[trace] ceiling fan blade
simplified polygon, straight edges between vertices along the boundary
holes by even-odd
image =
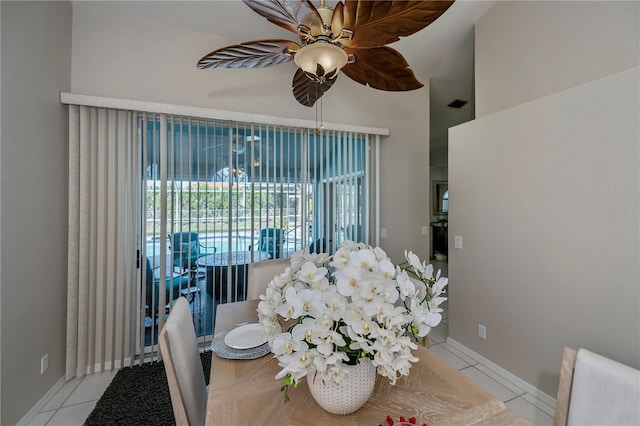
[[[380,90],[389,91],[405,91],[417,89],[423,86],[416,78],[404,57],[397,51],[387,46],[364,49],[355,49],[345,48],[346,53],[355,55],[355,62],[345,65],[342,69],[345,75],[357,82]]]
[[[342,41],[346,47],[363,48],[381,46],[397,41],[402,37],[408,36],[422,29],[430,24],[443,14],[455,1],[438,0],[416,1],[382,0],[345,0],[343,11],[343,20],[342,27],[354,31],[353,39]],[[335,35],[337,29],[331,28]]]
[[[286,40],[257,40],[230,46],[213,51],[199,60],[197,65],[198,69],[225,68],[233,69],[244,68],[262,68],[272,66],[291,61],[294,57],[288,50],[296,50],[300,48],[298,44],[294,42]]]
[[[322,28],[322,19],[315,7],[309,0],[243,0],[246,5],[269,21],[289,31],[302,35],[298,28],[300,24],[316,31]]]
[[[318,99],[334,84],[337,78],[337,70],[332,73],[326,75],[326,79],[321,83],[310,78],[307,75],[302,69],[298,68],[294,76],[292,84],[294,97],[301,104],[309,107],[313,106]]]

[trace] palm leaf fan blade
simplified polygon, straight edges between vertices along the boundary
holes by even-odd
[[[294,33],[302,35],[298,26],[303,25],[310,29],[315,29],[322,28],[322,19],[319,14],[314,5],[308,0],[243,0],[245,4],[257,13],[276,25]]]
[[[342,27],[354,31],[353,38],[343,42],[346,47],[365,48],[381,46],[397,41],[402,37],[408,36],[422,29],[430,24],[443,14],[455,1],[446,1],[437,0],[421,1],[377,0],[373,1],[367,0],[345,0]]]
[[[294,58],[291,52],[301,48],[297,43],[287,40],[260,40],[256,41],[245,42],[237,45],[230,46],[213,51],[199,60],[197,65],[198,69],[226,68],[230,69],[247,68],[262,68],[277,65],[291,61]]]
[[[366,49],[354,49],[344,48],[348,54],[353,54],[355,58],[355,63],[347,64],[342,70],[346,76],[357,82],[380,90],[389,91],[407,91],[417,89],[424,86],[418,81],[406,60],[399,52],[387,46]]]
[[[337,78],[337,71],[328,74],[323,82],[319,82],[310,78],[302,69],[298,69],[294,75],[292,85],[294,97],[301,104],[308,107],[312,107],[315,103],[335,82]]]

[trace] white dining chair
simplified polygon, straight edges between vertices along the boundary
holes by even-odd
[[[265,293],[268,284],[274,277],[283,273],[290,264],[290,259],[276,259],[265,261],[252,263],[248,265],[247,290],[247,300],[258,299],[260,295]]]
[[[571,426],[640,425],[640,371],[585,349],[576,350],[564,347],[554,420],[554,426]]]
[[[206,411],[207,389],[197,345],[196,337],[188,302],[184,297],[180,297],[170,312],[169,316],[159,336],[159,343],[167,377],[173,410],[177,426],[187,425],[199,426],[204,424]]]

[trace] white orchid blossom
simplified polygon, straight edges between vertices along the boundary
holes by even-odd
[[[299,280],[310,285],[325,278],[328,271],[326,267],[317,267],[315,263],[310,262],[303,263],[299,273]]]
[[[294,352],[305,351],[308,349],[308,345],[306,343],[296,339],[294,339],[291,333],[283,333],[276,337],[272,346],[272,352],[277,355],[290,355],[294,353]]]
[[[443,295],[449,280],[437,271],[434,279],[434,267],[423,262],[412,251],[405,251],[405,262],[396,267],[381,248],[345,240],[334,255],[310,253],[306,250],[293,253],[290,258],[291,266],[270,282],[258,305],[259,322],[267,334],[269,343],[282,369],[275,378],[285,378],[285,389],[290,384],[295,386],[305,376],[310,380],[332,380],[339,384],[349,372],[346,366],[356,364],[360,358],[370,358],[378,373],[394,384],[399,377],[408,375],[412,364],[419,360],[411,353],[418,347],[414,341],[427,335],[442,319],[440,305],[447,299]]]
[[[318,314],[322,311],[321,300],[322,296],[322,292],[316,289],[303,289],[297,292],[294,287],[289,287],[286,292],[285,295],[287,303],[293,308],[293,314],[289,316],[294,319],[298,318],[303,315],[309,315],[314,316]]]

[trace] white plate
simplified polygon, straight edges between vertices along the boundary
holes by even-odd
[[[267,336],[260,324],[256,323],[251,323],[249,324],[241,325],[228,332],[224,338],[225,345],[235,349],[250,349],[261,345],[267,342]]]
[[[230,327],[223,330],[214,336],[211,346],[212,351],[219,357],[228,359],[241,360],[249,360],[259,358],[270,353],[271,349],[268,342],[254,348],[246,349],[235,349],[228,346],[224,341],[225,335],[240,325],[236,325],[231,327]]]

